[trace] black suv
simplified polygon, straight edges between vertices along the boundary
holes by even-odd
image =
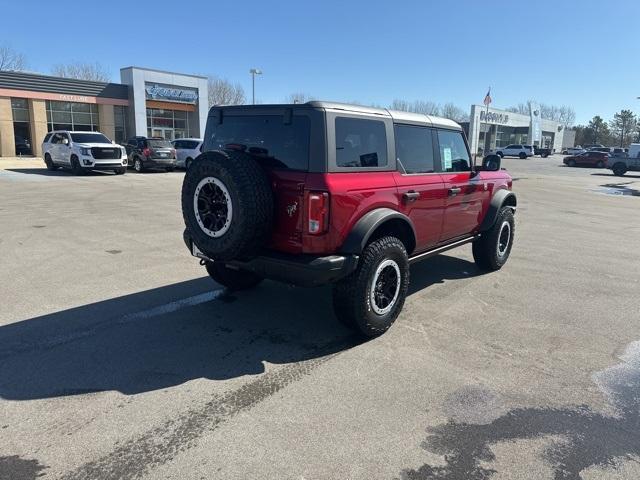
[[[127,153],[129,167],[133,167],[138,173],[150,168],[163,169],[169,172],[174,170],[176,166],[176,152],[170,142],[160,137],[148,137],[137,136],[128,140],[126,145],[124,145]]]

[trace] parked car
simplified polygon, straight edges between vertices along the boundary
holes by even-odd
[[[590,150],[596,148],[604,148],[604,145],[600,144],[588,144],[584,146],[585,151],[586,150]]]
[[[591,147],[593,148],[589,148],[588,151],[595,151],[605,153],[608,155],[610,154],[611,150],[609,147]]]
[[[540,147],[538,146],[534,146],[533,149],[535,155],[539,155],[543,158],[547,158],[549,156],[553,154],[553,150],[550,148]]]
[[[230,289],[250,289],[266,278],[303,286],[333,284],[333,306],[338,319],[369,337],[382,334],[393,324],[403,306],[409,283],[409,264],[458,246],[470,243],[476,264],[484,270],[499,270],[509,257],[514,237],[514,215],[517,203],[510,176],[500,168],[501,157],[489,154],[478,167],[474,166],[463,131],[455,121],[436,117],[351,105],[315,101],[288,105],[214,106],[209,111],[204,142],[204,152],[186,172],[182,188],[182,211],[185,224],[184,239],[188,250],[203,263],[212,279]]]
[[[563,155],[578,155],[586,151],[585,149],[579,146],[575,147],[571,147],[565,148],[562,152]]]
[[[610,158],[607,167],[611,169],[616,176],[623,176],[628,171],[640,171],[640,143],[635,143],[630,145],[628,152],[620,156],[615,156]]]
[[[513,144],[505,147],[495,149],[495,153],[501,157],[509,156],[513,156],[518,157],[522,159],[533,156],[533,150],[530,145],[528,150],[524,145],[517,144]]]
[[[627,155],[629,149],[627,148],[611,148],[610,151],[610,156],[614,156],[618,157]]]
[[[567,156],[563,159],[563,163],[569,167],[584,166],[600,168],[604,168],[607,164],[608,154],[603,152],[591,150],[581,153],[577,155]]]
[[[49,170],[55,170],[61,167],[69,169],[76,175],[85,173],[90,170],[113,170],[117,175],[126,173],[127,158],[125,149],[115,143],[100,132],[74,131],[52,131],[45,136],[42,146],[44,161]]]
[[[16,155],[20,156],[25,155],[32,155],[32,151],[31,142],[27,139],[23,137],[15,135],[15,149]]]
[[[182,139],[178,139],[171,142],[176,151],[176,167],[188,168],[193,160],[201,153],[200,149],[202,145],[202,139],[192,138],[186,138]]]
[[[176,166],[176,151],[168,140],[160,137],[148,137],[138,136],[128,140],[125,146],[128,157],[128,165],[133,168],[137,172],[142,172],[148,169],[163,169],[169,172],[173,171]]]

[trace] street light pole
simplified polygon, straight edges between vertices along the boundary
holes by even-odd
[[[260,74],[261,76],[262,72],[261,70],[256,68],[249,69],[252,76],[252,104],[255,104],[255,76]]]

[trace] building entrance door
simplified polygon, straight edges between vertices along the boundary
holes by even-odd
[[[153,128],[152,131],[152,137],[161,137],[165,139],[170,141],[174,140],[174,131],[173,129],[165,128]]]

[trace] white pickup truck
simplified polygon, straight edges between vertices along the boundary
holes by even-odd
[[[611,169],[616,176],[623,176],[628,171],[640,171],[640,143],[635,143],[630,145],[628,153],[624,154],[615,154],[608,159],[607,164],[607,168]]]

